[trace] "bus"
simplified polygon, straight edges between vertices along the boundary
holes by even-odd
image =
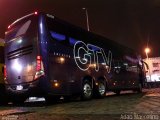
[[[143,78],[141,74],[142,72],[141,65],[139,64],[139,60],[135,51],[129,48],[119,44],[111,40],[87,31],[81,28],[71,24],[52,15],[39,12],[34,12],[18,19],[10,25],[5,33],[5,56],[6,74],[5,76],[6,90],[8,94],[13,102],[24,102],[26,98],[33,96],[44,97],[48,103],[58,99],[62,96],[65,98],[68,98],[74,96],[79,96],[83,100],[88,100],[94,97],[104,97],[108,91],[112,91],[118,94],[123,90],[132,90],[136,91],[141,92]]]
[[[7,97],[5,91],[4,75],[4,39],[1,39],[0,37],[0,104],[6,103]]]

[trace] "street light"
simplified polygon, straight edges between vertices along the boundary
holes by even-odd
[[[87,9],[85,8],[83,8],[81,9],[85,10],[86,17],[87,21],[87,30],[90,31],[89,26],[88,13]]]
[[[149,47],[146,47],[145,50],[146,56],[148,61],[148,53],[150,53],[150,51],[151,51]]]

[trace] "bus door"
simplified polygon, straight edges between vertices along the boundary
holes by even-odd
[[[122,64],[121,61],[116,60],[116,61],[113,62],[113,65],[112,70],[113,68],[112,73],[112,79],[110,83],[113,88],[121,88],[122,84],[123,86],[125,82],[124,81],[124,77],[125,79],[122,68]]]
[[[127,61],[127,62],[124,63],[126,70],[125,80],[126,78],[125,82],[126,80],[126,86],[127,88],[131,88],[136,87],[139,83],[139,72],[138,67],[136,63],[132,63]]]

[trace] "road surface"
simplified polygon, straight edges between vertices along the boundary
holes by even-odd
[[[22,106],[15,106],[11,104],[10,104],[6,106],[1,106],[0,109],[0,119],[5,120],[52,120],[50,119],[57,120],[120,120],[118,119],[125,120],[147,120],[145,119],[152,120],[160,120],[160,88],[155,88],[157,89],[147,89],[143,90],[143,93],[138,94],[130,91],[124,92],[120,95],[118,96],[112,93],[108,93],[104,99],[93,99],[89,101],[83,101],[73,100],[69,102],[64,102],[58,101],[60,102],[50,105],[46,105],[44,101],[38,102],[27,102]]]

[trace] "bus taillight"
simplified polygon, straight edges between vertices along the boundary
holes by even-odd
[[[37,56],[37,61],[36,70],[39,71],[41,70],[41,62],[42,64],[41,56]]]
[[[36,72],[34,80],[35,79],[36,79],[44,75],[44,70],[43,66],[42,57],[41,56],[37,56],[36,63]]]

